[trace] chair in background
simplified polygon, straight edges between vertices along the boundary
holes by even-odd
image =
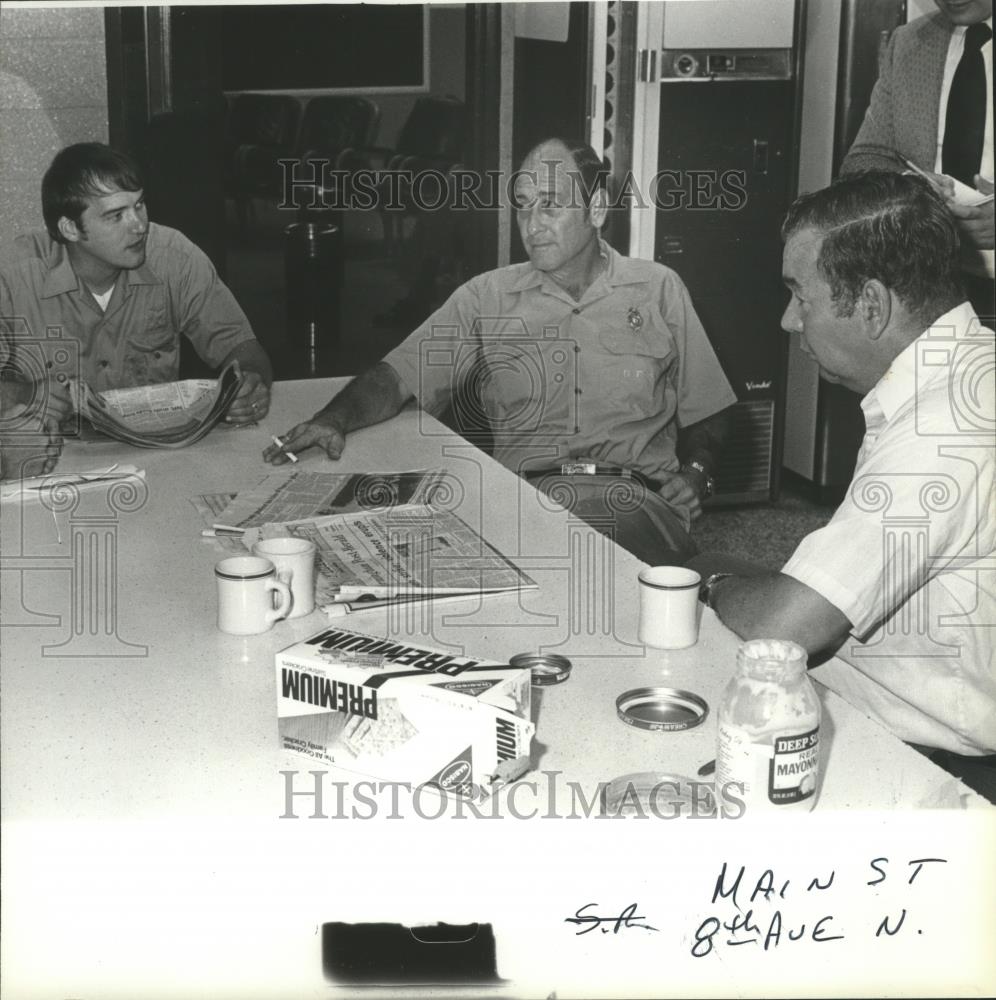
[[[463,102],[453,97],[427,96],[416,100],[393,148],[369,145],[344,151],[343,164],[352,168],[362,167],[380,170],[395,177],[383,177],[376,185],[377,206],[381,216],[388,252],[392,253],[399,247],[405,218],[419,213],[421,202],[434,200],[436,191],[420,187],[419,175],[431,172],[435,175],[447,175],[460,165],[465,153],[468,125],[467,109]]]
[[[295,156],[301,113],[301,101],[291,96],[246,93],[235,95],[230,106],[226,141],[228,149],[227,189],[234,200],[241,233],[246,231],[254,197],[272,197],[279,193],[281,180],[280,159]]]
[[[405,248],[406,220],[414,219],[412,260],[414,273],[408,294],[387,311],[374,318],[382,326],[408,326],[418,322],[431,312],[437,298],[437,280],[445,258],[461,256],[454,252],[463,215],[450,209],[453,176],[461,167],[466,148],[469,121],[465,103],[453,97],[427,96],[416,100],[393,148],[373,146],[346,151],[342,160],[347,167],[373,169],[380,175],[375,185],[377,208],[381,218],[387,256],[398,257]]]
[[[302,120],[298,145],[302,161],[306,162],[317,159],[330,161],[332,168],[339,168],[344,160],[343,154],[359,147],[371,147],[375,141],[380,119],[380,109],[374,101],[360,96],[316,96],[308,101]]]

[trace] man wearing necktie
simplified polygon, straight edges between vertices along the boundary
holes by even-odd
[[[994,312],[993,114],[992,97],[992,0],[935,0],[939,10],[895,30],[882,59],[879,75],[864,122],[841,167],[841,174],[870,169],[906,170],[911,165],[928,174],[957,221],[961,243],[962,276],[970,300],[980,317],[992,319]]]

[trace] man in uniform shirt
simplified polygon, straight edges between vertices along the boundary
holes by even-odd
[[[225,418],[240,424],[262,418],[268,410],[271,366],[235,299],[219,278],[205,254],[177,231],[148,222],[140,175],[130,159],[99,142],[68,146],[57,154],[42,181],[42,206],[46,229],[20,236],[0,261],[0,371],[3,412],[25,408],[37,420],[62,422],[72,411],[67,380],[79,376],[97,391],[176,380],[179,369],[180,334],[187,337],[204,360],[217,369],[237,360],[246,377]]]
[[[496,459],[561,502],[649,564],[681,563],[696,552],[688,530],[710,490],[727,421],[726,409],[736,401],[678,275],[659,264],[622,257],[599,238],[607,208],[604,167],[590,146],[557,139],[543,141],[527,157],[515,180],[518,225],[529,261],[479,275],[458,289],[444,305],[380,363],[354,380],[322,410],[286,434],[285,450],[296,452],[314,444],[339,459],[348,433],[396,414],[413,396],[428,412],[439,413],[461,390],[461,375],[468,373],[481,387],[482,403],[494,435]],[[274,464],[287,460],[281,448],[271,447],[263,455]]]
[[[712,574],[703,586],[705,600],[728,626],[745,638],[778,637],[796,641],[812,654],[837,654],[812,672],[825,684],[996,802],[996,569],[996,520],[991,509],[996,488],[996,402],[994,338],[965,299],[958,278],[958,236],[942,199],[918,176],[870,171],[842,179],[827,189],[803,196],[791,207],[784,226],[783,278],[792,296],[781,323],[819,364],[823,377],[861,393],[866,431],[849,493],[828,524],[804,538],[781,572],[756,575]]]

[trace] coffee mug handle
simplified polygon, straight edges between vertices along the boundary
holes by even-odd
[[[270,623],[286,617],[290,610],[292,601],[290,589],[287,584],[280,580],[275,579],[268,582],[266,590],[275,592],[281,595],[281,600],[279,606],[272,611],[267,613],[265,617],[267,622]]]

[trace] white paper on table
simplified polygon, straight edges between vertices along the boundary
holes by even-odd
[[[0,488],[0,501],[7,501],[15,499],[38,499],[44,492],[71,486],[80,491],[113,482],[135,477],[145,479],[146,471],[133,465],[115,465],[109,469],[74,472],[63,472],[26,478],[18,481],[13,481]]]

